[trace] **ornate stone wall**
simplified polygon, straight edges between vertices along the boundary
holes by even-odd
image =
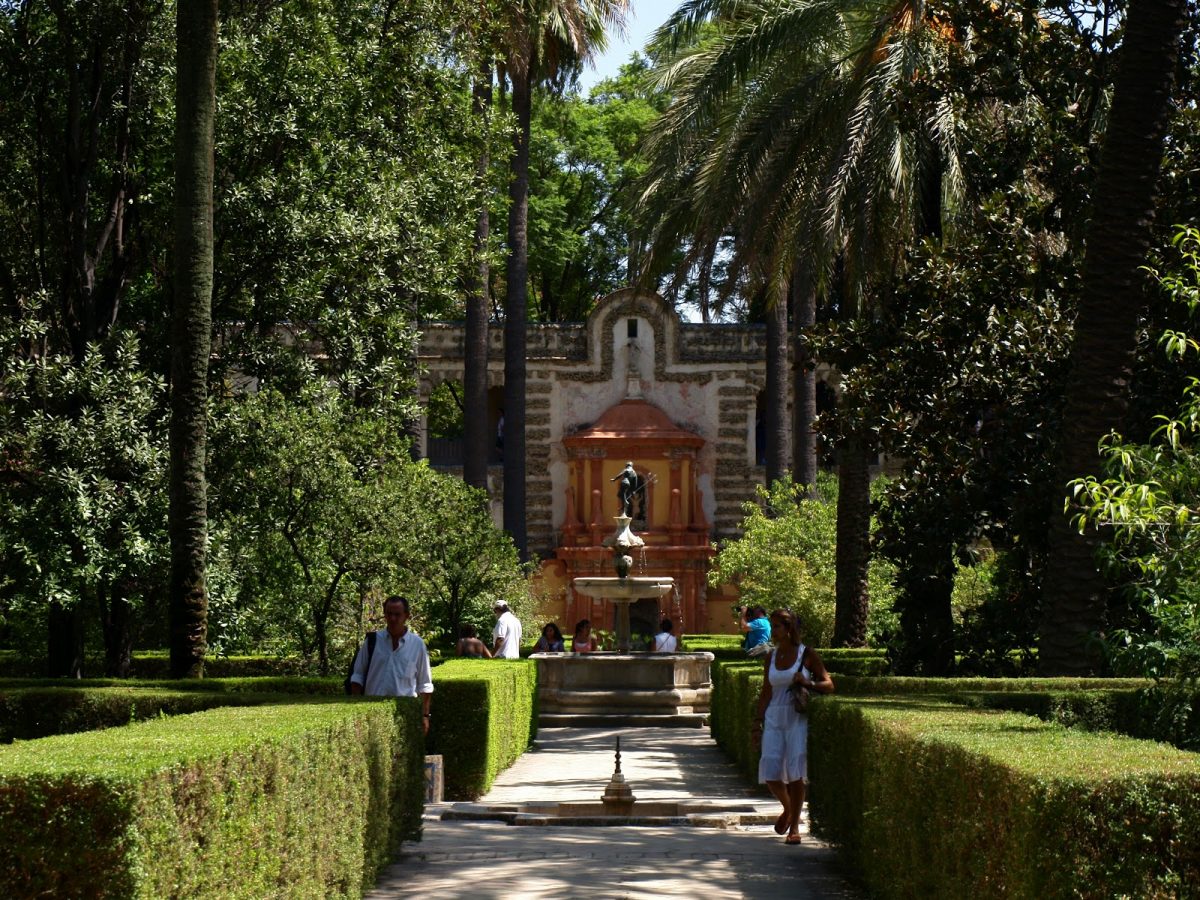
[[[556,533],[564,514],[567,466],[561,438],[594,422],[602,413],[628,395],[631,381],[638,384],[643,398],[662,409],[677,425],[704,438],[698,480],[706,514],[716,540],[737,534],[742,504],[763,480],[763,467],[755,463],[756,401],[765,384],[765,327],[760,325],[707,325],[683,323],[658,295],[625,288],[605,297],[585,323],[531,326],[528,333],[527,412],[528,530],[531,550],[544,557],[557,545]],[[424,327],[419,353],[425,373],[421,387],[424,398],[442,380],[462,380],[463,330],[461,323],[431,323]],[[503,328],[496,326],[490,330],[489,386],[503,385]],[[630,319],[636,320],[636,337],[629,337]],[[499,466],[490,481],[499,489]]]

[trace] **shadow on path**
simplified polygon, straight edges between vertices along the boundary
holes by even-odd
[[[746,826],[723,829],[691,827],[609,827],[599,828],[508,826],[491,822],[443,822],[437,817],[448,805],[427,808],[423,841],[405,844],[397,862],[384,871],[371,899],[400,897],[543,898],[603,897],[608,898],[855,898],[864,896],[837,870],[833,848],[806,834],[801,846],[786,846],[769,826]],[[615,736],[621,735],[622,770],[638,799],[757,800],[764,810],[779,810],[763,791],[745,783],[710,738],[707,729],[543,729],[534,746],[501,776],[481,804],[598,799],[613,770]]]

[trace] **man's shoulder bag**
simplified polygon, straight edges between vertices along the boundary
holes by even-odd
[[[377,639],[377,632],[372,631],[366,634],[367,661],[364,673],[364,682],[369,671]],[[354,673],[354,666],[358,652],[356,648],[355,654],[352,656],[347,673],[344,680],[344,691],[346,695],[352,695],[352,677]],[[365,682],[363,686],[365,692]]]

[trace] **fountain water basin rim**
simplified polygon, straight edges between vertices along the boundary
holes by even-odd
[[[594,576],[592,577],[578,577],[573,580],[573,585],[577,592],[595,598],[621,600],[652,599],[664,596],[674,589],[674,577],[638,576],[628,576],[623,578],[614,576]]]

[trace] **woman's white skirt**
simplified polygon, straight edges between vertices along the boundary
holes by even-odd
[[[807,717],[796,713],[788,695],[786,703],[772,704],[766,709],[758,774],[759,783],[778,781],[789,783],[807,778]]]

